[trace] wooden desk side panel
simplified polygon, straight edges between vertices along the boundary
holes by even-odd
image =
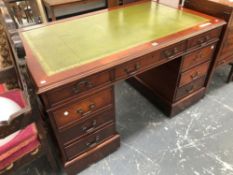
[[[233,8],[232,4],[226,4],[226,1],[217,1],[217,2],[209,0],[204,0],[200,1],[194,0],[187,0],[184,5],[185,8],[187,8],[211,15],[225,20],[226,22],[227,20],[227,25],[223,27],[222,33],[216,54],[216,63],[215,67],[217,67],[221,65],[226,64],[232,61],[233,61]]]

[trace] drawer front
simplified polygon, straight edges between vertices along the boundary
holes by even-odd
[[[191,83],[184,86],[178,89],[176,95],[175,100],[178,100],[191,94],[197,90],[204,86],[205,82],[206,76],[204,76],[192,82]]]
[[[175,44],[165,49],[160,50],[155,52],[141,57],[134,61],[129,62],[119,66],[115,68],[115,78],[116,80],[123,79],[133,76],[139,73],[144,71],[149,68],[159,64],[163,62],[166,62],[182,54],[185,50],[185,42],[181,42],[177,44]]]
[[[112,87],[108,89],[104,90],[97,93],[93,95],[88,97],[81,101],[77,101],[64,106],[52,112],[52,117],[53,115],[57,128],[61,129],[71,124],[91,115],[98,110],[100,110],[105,107],[112,104],[113,99],[112,94],[113,96]]]
[[[48,104],[49,102],[49,106],[52,106],[57,103],[67,98],[74,97],[74,96],[82,94],[88,91],[89,90],[94,89],[99,86],[101,86],[105,84],[110,83],[111,79],[110,78],[110,72],[106,71],[106,72],[99,73],[88,77],[78,81],[70,84],[63,87],[58,88],[46,93],[46,100]]]
[[[209,60],[210,60],[213,54],[215,47],[215,45],[211,45],[209,46],[204,48],[191,53],[191,54],[186,55],[183,59],[182,70],[183,71],[185,71],[193,67]]]
[[[221,32],[221,28],[218,28],[200,35],[199,35],[188,40],[188,49],[196,48],[206,46],[206,44],[207,44],[219,38]]]
[[[116,66],[115,73],[115,79],[118,80],[127,78],[133,76],[142,71],[152,64],[153,64],[152,58],[152,54],[148,54],[148,55],[143,56],[134,61],[129,62],[124,64],[117,67]]]
[[[177,44],[175,44],[165,49],[163,49],[160,51],[160,55],[154,55],[154,58],[155,56],[160,58],[160,60],[168,60],[168,61],[175,58],[180,55],[184,53],[185,51],[185,42],[181,42]]]
[[[79,122],[75,125],[69,128],[59,131],[59,141],[60,141],[62,145],[66,145],[83,136],[94,132],[108,123],[113,122],[115,122],[114,110],[111,108],[103,112],[102,111],[96,115],[93,116],[85,119],[85,120]]]
[[[94,148],[104,141],[109,138],[115,134],[116,134],[115,127],[115,125],[113,124],[111,124],[100,130],[99,130],[91,135],[88,136],[68,146],[64,149],[66,156],[67,160],[70,160],[74,158],[84,152],[90,149]]]
[[[179,87],[183,86],[203,76],[207,74],[210,62],[206,62],[199,66],[193,68],[181,74],[180,82]]]

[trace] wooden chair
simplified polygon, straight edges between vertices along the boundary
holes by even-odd
[[[8,8],[8,10],[12,16],[19,26],[24,26],[33,25],[39,23],[41,23],[41,17],[37,3],[35,0],[3,0],[5,4]]]
[[[227,83],[231,83],[229,82],[233,81],[233,63],[228,64],[232,67],[231,68],[230,72],[228,76]]]
[[[0,95],[2,97],[8,98],[14,101],[23,108],[20,111],[10,116],[10,118],[6,121],[0,121],[0,139],[6,138],[8,136],[12,134],[16,134],[17,136],[0,146],[0,174],[15,174],[19,169],[24,167],[41,157],[46,156],[49,162],[54,174],[56,175],[57,165],[54,159],[50,144],[48,139],[46,125],[42,119],[42,115],[39,109],[39,105],[33,88],[32,83],[29,78],[24,58],[25,54],[21,41],[15,26],[8,13],[6,8],[2,3],[0,9],[2,13],[1,18],[2,22],[4,22],[5,30],[7,34],[7,38],[10,46],[12,46],[10,51],[14,58],[13,65],[0,70],[0,83],[7,81],[12,78],[18,80],[20,89],[10,90]]]

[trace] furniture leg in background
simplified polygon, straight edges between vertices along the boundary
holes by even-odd
[[[233,81],[233,63],[228,64],[232,67],[231,68],[227,81],[227,83],[231,83],[229,82]]]
[[[41,17],[42,22],[44,23],[48,22],[46,15],[46,13],[43,5],[41,0],[36,0],[38,6],[38,10]]]

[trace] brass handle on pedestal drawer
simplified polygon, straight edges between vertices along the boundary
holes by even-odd
[[[87,142],[86,145],[87,146],[90,148],[96,146],[98,143],[100,139],[101,138],[97,135],[95,138],[95,140],[91,142]]]
[[[92,88],[93,87],[93,83],[89,81],[85,80],[84,80],[80,82],[76,85],[75,86],[73,89],[73,92],[76,93],[80,93],[81,91],[81,87]]]
[[[76,111],[80,116],[83,116],[88,114],[92,112],[92,109],[93,111],[96,107],[97,106],[93,103],[92,102],[89,106],[89,110],[86,112],[85,113],[83,109],[81,109],[81,108]]]
[[[186,90],[187,93],[190,93],[194,91],[194,85],[193,85],[187,89]]]
[[[191,76],[192,80],[195,80],[199,78],[200,74],[198,71],[196,72],[192,75]]]
[[[140,68],[140,64],[138,63],[136,63],[133,70],[128,69],[130,68],[125,68],[124,71],[129,75],[133,75],[137,73],[137,72]]]
[[[97,124],[97,121],[95,120],[94,119],[90,127],[84,126],[82,127],[82,131],[86,132],[87,133],[88,133],[94,130]]]

